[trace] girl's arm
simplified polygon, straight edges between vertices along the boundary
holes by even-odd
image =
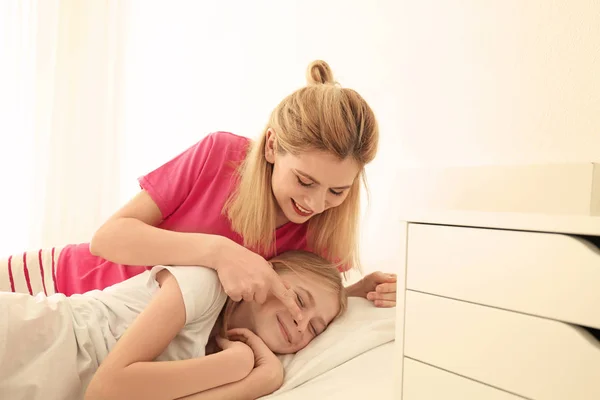
[[[157,204],[147,192],[143,190],[106,221],[93,236],[90,245],[90,250],[93,255],[98,256],[116,263],[127,265],[200,265],[214,268],[214,255],[219,253],[219,249],[225,238],[216,235],[192,233],[175,232],[155,227],[162,221],[162,214]]]
[[[263,396],[265,396],[273,392],[273,390],[267,390],[268,386],[265,383],[265,379],[253,373],[239,381],[208,390],[179,399],[180,400],[229,400],[233,399],[238,400],[254,400]]]
[[[186,317],[184,301],[178,283],[170,272],[163,270],[157,276],[161,288],[144,311],[140,314],[124,334],[99,368],[87,389],[85,400],[110,400],[142,398],[148,400],[171,400],[200,392],[243,379],[251,372],[254,366],[254,356],[250,348],[234,347],[202,358],[179,361],[156,362],[152,361],[161,354],[184,326]]]
[[[225,385],[186,397],[181,400],[227,400],[231,399],[242,400],[253,400],[270,394],[280,388],[283,383],[284,375],[284,370],[280,361],[277,357],[257,335],[246,329],[233,329],[228,331],[228,335],[238,341],[237,343],[244,343],[251,348],[254,356],[255,366],[251,373],[245,378],[239,381]],[[228,340],[220,339],[224,344],[233,343]]]

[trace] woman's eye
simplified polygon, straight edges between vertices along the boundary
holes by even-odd
[[[311,182],[307,182],[303,181],[300,177],[297,177],[298,183],[303,186],[305,187],[309,187],[313,185],[313,183]]]
[[[311,323],[309,326],[312,334],[316,337],[318,335],[317,331]]]
[[[332,189],[330,189],[330,192],[333,194],[337,196],[341,196],[343,193],[343,191],[339,191],[339,192]]]

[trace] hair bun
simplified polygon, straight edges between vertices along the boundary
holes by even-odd
[[[307,72],[307,79],[308,85],[327,84],[335,84],[332,71],[329,65],[324,61],[320,60],[316,60],[311,63],[308,67]]]

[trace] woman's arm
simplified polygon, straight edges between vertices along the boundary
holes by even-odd
[[[364,277],[359,281],[347,287],[346,291],[349,297],[363,297],[373,302],[376,307],[396,307],[397,285],[397,278],[395,274],[388,274],[378,271]]]
[[[302,317],[296,301],[294,292],[286,288],[266,260],[261,256],[225,237],[208,234],[175,232],[157,228],[162,218],[161,212],[156,203],[146,191],[142,191],[105,223],[95,234],[90,245],[90,251],[95,255],[117,263],[128,265],[180,265],[203,266],[216,270],[225,292],[235,301],[239,301],[243,298],[254,299],[263,303],[270,291],[283,302],[298,319]]]
[[[157,275],[161,288],[147,307],[127,330],[99,368],[87,389],[85,400],[110,400],[142,398],[148,400],[170,400],[203,391],[243,379],[251,372],[254,365],[254,356],[250,348],[246,351],[239,347],[229,349],[202,358],[179,361],[156,362],[152,361],[161,354],[184,326],[186,317],[184,301],[177,281],[170,272],[164,270]]]
[[[90,250],[92,254],[119,264],[132,265],[200,265],[214,268],[214,255],[218,253],[224,238],[217,235],[175,232],[155,227],[162,221],[162,214],[157,204],[146,191],[142,191],[112,216],[102,225],[94,235],[90,244]]]

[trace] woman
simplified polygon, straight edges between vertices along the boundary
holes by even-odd
[[[302,322],[294,319],[283,303],[270,295],[263,304],[229,301],[224,309],[227,298],[213,270],[201,267],[169,267],[159,266],[104,290],[66,297],[61,294],[32,296],[0,291],[0,392],[6,399],[63,399],[98,399],[172,399],[194,395],[209,399],[224,394],[226,398],[253,399],[270,393],[281,386],[284,369],[274,353],[287,354],[298,352],[325,330],[329,323],[346,309],[346,300],[341,278],[335,266],[314,254],[305,252],[288,252],[271,260],[274,270],[293,292],[303,317]],[[217,335],[227,330],[230,334],[228,340]]]
[[[375,116],[366,101],[354,90],[338,87],[328,65],[322,61],[315,61],[308,68],[308,85],[289,95],[275,108],[263,133],[257,142],[226,132],[213,133],[172,160],[140,179],[141,192],[112,216],[95,234],[90,243],[67,246],[38,268],[11,268],[9,259],[8,276],[0,280],[0,289],[36,293],[35,283],[51,281],[43,287],[50,294],[53,288],[68,295],[106,287],[136,275],[155,265],[203,265],[216,270],[225,291],[233,300],[255,300],[262,303],[270,290],[296,312],[293,300],[265,260],[288,250],[308,250],[337,262],[341,271],[360,267],[358,251],[360,185],[364,178],[364,168],[376,155],[379,133]],[[369,298],[377,307],[395,306],[396,276],[376,272],[348,288],[349,295]]]

